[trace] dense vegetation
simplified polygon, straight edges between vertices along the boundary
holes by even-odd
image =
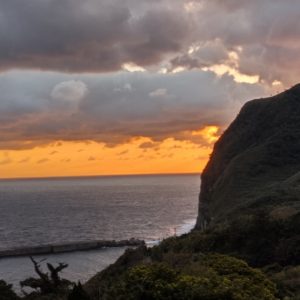
[[[251,266],[260,267],[276,263],[283,266],[296,265],[300,265],[300,213],[285,219],[279,219],[272,217],[263,211],[259,211],[254,215],[246,215],[240,216],[226,224],[215,225],[213,229],[209,229],[204,232],[194,231],[192,233],[176,238],[171,238],[163,241],[159,247],[153,249],[153,253],[159,249],[158,253],[175,252],[196,253],[201,252],[206,253],[215,252],[228,254],[246,260]]]
[[[136,250],[129,250],[113,265],[90,280],[85,286],[93,299],[217,299],[300,299],[300,269],[299,265],[300,255],[300,213],[289,218],[276,218],[263,211],[252,214],[240,216],[227,224],[223,223],[203,232],[195,231],[185,235],[166,239],[161,244],[150,249],[141,247]],[[160,297],[155,291],[163,294],[165,298]],[[180,285],[182,294],[177,290]],[[125,294],[127,298],[120,296]],[[163,275],[164,272],[170,276]],[[162,286],[162,291],[158,288]]]
[[[112,300],[118,299],[122,300],[133,299],[157,300],[172,299],[192,300],[201,299],[211,300],[216,299],[248,299],[253,295],[252,299],[275,299],[275,285],[268,280],[260,271],[252,269],[244,262],[230,257],[218,255],[199,255],[192,258],[184,256],[174,257],[176,263],[182,264],[181,268],[174,266],[172,267],[170,263],[162,263],[142,264],[128,270],[112,283],[102,298]]]
[[[0,280],[0,299],[3,300],[17,300],[18,298],[14,291],[12,289],[12,285],[8,285],[7,283],[2,280]]]

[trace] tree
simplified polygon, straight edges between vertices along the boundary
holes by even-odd
[[[29,287],[33,289],[38,291],[41,295],[52,294],[58,294],[67,291],[72,282],[65,279],[60,279],[59,273],[64,269],[68,267],[68,264],[60,263],[55,267],[51,264],[47,262],[47,267],[50,272],[50,276],[48,273],[44,273],[41,269],[40,265],[44,260],[38,262],[33,259],[33,257],[29,257],[34,265],[34,269],[39,278],[35,278],[31,277],[20,282],[21,287]]]
[[[3,300],[15,300],[19,299],[12,289],[12,285],[6,283],[5,281],[1,280],[0,281],[0,299]]]
[[[79,281],[77,285],[75,284],[72,291],[71,292],[68,297],[68,300],[90,300],[90,298],[83,288],[80,282]]]

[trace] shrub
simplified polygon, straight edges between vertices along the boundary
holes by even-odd
[[[5,281],[1,280],[0,281],[0,299],[3,300],[15,300],[19,299],[12,289],[12,285],[6,283]]]
[[[129,270],[113,283],[104,298],[110,300],[114,299],[119,300],[178,300],[241,300],[245,299],[260,300],[274,300],[276,292],[275,285],[270,281],[266,277],[261,271],[250,268],[245,262],[225,255],[208,255],[206,256],[201,256],[197,259],[190,260],[185,268],[181,269],[177,269],[165,263],[156,263],[139,265]]]

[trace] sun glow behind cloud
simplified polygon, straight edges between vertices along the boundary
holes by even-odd
[[[192,131],[192,135],[195,136],[200,136],[204,138],[209,144],[213,144],[214,143],[218,140],[219,136],[219,133],[220,129],[216,126],[206,126],[206,127],[198,131]]]
[[[203,70],[206,71],[211,71],[215,73],[219,76],[221,76],[227,73],[233,76],[235,81],[239,83],[247,83],[251,84],[258,83],[259,81],[259,77],[258,75],[254,75],[252,76],[240,73],[240,72],[233,68],[227,65],[222,64],[220,65],[214,65],[210,67],[204,67]]]

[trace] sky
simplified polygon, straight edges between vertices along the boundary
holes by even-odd
[[[297,83],[300,64],[300,2],[293,0],[87,0],[1,0],[0,8],[0,178],[99,175],[201,172],[207,161],[215,142],[246,101],[256,98],[266,97],[282,91]]]

